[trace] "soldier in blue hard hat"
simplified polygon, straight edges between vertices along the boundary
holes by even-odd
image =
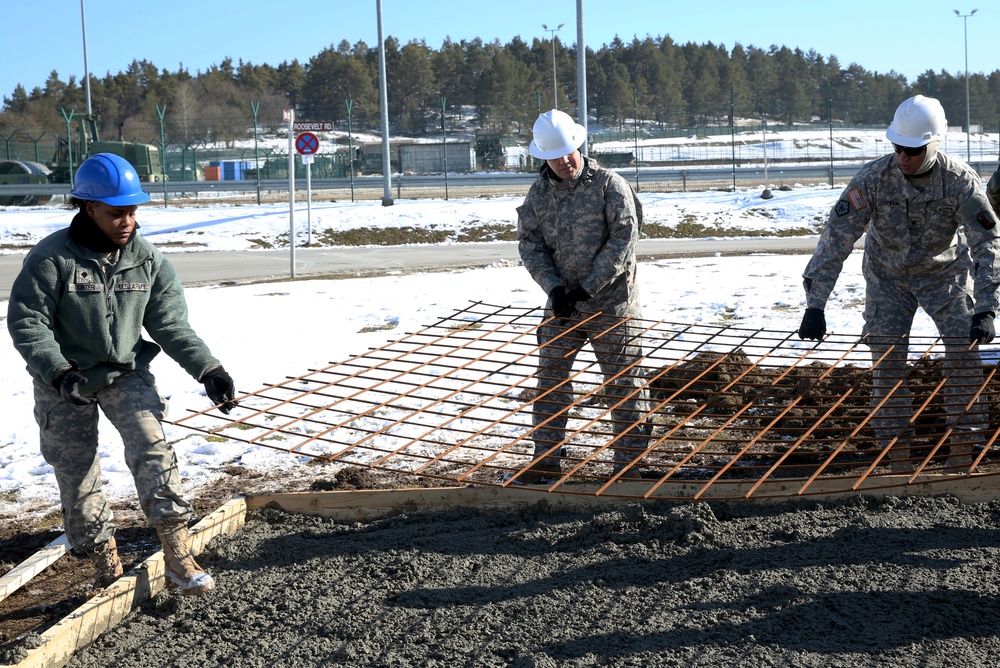
[[[190,552],[187,525],[194,512],[183,496],[176,455],[159,425],[167,405],[158,393],[148,364],[162,350],[205,386],[207,396],[227,414],[235,405],[233,380],[188,323],[186,301],[173,267],[154,246],[137,234],[136,210],[149,200],[131,163],[114,154],[98,154],[83,161],[77,171],[69,205],[79,210],[68,227],[46,237],[29,252],[11,290],[7,321],[10,334],[32,377],[41,453],[53,470],[59,488],[65,532],[75,552],[89,555],[98,570],[94,587],[105,587],[122,573],[111,510],[102,494],[97,432],[99,408],[120,433],[142,510],[157,532],[163,545],[166,576],[187,594],[199,594],[214,588],[214,579],[198,565]],[[142,338],[143,328],[154,341]]]

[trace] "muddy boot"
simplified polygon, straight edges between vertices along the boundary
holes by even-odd
[[[636,458],[634,453],[617,450],[614,456],[614,463],[612,469],[612,477],[622,474],[617,480],[620,481],[634,481],[642,479],[638,464],[629,466]]]
[[[102,589],[108,587],[119,577],[123,574],[123,568],[118,555],[115,537],[111,537],[109,541],[97,545],[89,554],[96,571],[94,589]]]
[[[897,445],[890,450],[885,458],[890,467],[890,471],[894,473],[902,473],[912,471],[912,462],[908,461],[910,457],[910,450],[907,448],[901,448]]]
[[[168,579],[179,587],[183,595],[199,595],[210,590],[215,587],[215,581],[208,573],[197,564],[189,548],[189,538],[186,523],[181,520],[169,523],[161,524],[155,527],[163,548],[165,574]]]
[[[952,474],[963,474],[968,472],[972,464],[972,446],[968,444],[951,444],[949,447],[949,455],[945,463],[946,467],[945,473]]]
[[[514,476],[514,482],[522,484],[546,484],[555,482],[562,477],[561,460],[553,456],[549,456],[538,461],[533,464],[520,473]],[[566,457],[566,450],[564,447],[558,449],[554,454],[560,457]]]

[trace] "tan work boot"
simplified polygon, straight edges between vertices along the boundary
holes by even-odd
[[[108,587],[119,577],[123,574],[123,568],[118,555],[115,537],[111,537],[109,541],[97,545],[89,554],[96,570],[94,589],[102,589]]]
[[[550,484],[555,482],[563,476],[561,463],[562,459],[567,456],[567,450],[564,446],[559,448],[553,453],[535,462],[520,472],[507,477],[517,484]]]
[[[561,466],[559,460],[553,460],[543,459],[527,468],[515,476],[515,482],[523,484],[543,484],[552,483],[559,479],[562,475]]]
[[[913,464],[910,460],[910,450],[907,448],[901,448],[897,445],[892,448],[888,453],[886,459],[890,467],[890,471],[894,473],[904,473],[913,470]]]
[[[968,444],[951,444],[949,447],[949,455],[946,461],[947,473],[954,474],[958,474],[967,473],[972,464],[972,446]]]
[[[198,565],[189,549],[189,538],[186,522],[180,521],[162,524],[156,525],[156,530],[161,542],[164,554],[164,565],[166,577],[180,588],[183,595],[199,595],[215,588],[215,582],[211,575]]]

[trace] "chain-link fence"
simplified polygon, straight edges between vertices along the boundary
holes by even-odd
[[[646,127],[623,128],[591,132],[587,144],[588,154],[602,165],[617,170],[641,192],[774,187],[821,183],[845,184],[861,164],[892,151],[882,129],[825,126],[756,126],[685,129]],[[524,195],[540,163],[527,152],[525,137],[517,136],[479,133],[395,138],[389,142],[392,198],[453,198]],[[286,198],[290,164],[294,166],[298,188],[304,188],[307,169],[297,154],[290,162],[288,131],[254,136],[251,128],[250,137],[227,148],[201,142],[173,143],[164,138],[162,152],[151,153],[151,181],[167,181],[149,188],[152,195],[175,200],[215,198],[273,200]],[[316,133],[321,144],[308,169],[317,197],[339,200],[378,199],[385,197],[382,143],[366,135],[359,137],[338,130]],[[39,166],[69,174],[67,163],[78,164],[82,150],[78,138],[16,131],[0,135],[0,185],[18,183],[19,172],[34,173]],[[987,179],[998,164],[1000,137],[995,133],[968,133],[953,128],[940,143],[943,151],[967,161]],[[160,138],[135,137],[124,142],[161,148]],[[40,183],[45,179],[35,176],[20,182]],[[72,155],[66,147],[77,145]]]

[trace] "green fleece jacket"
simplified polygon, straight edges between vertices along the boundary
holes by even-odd
[[[174,269],[159,250],[136,234],[122,249],[121,257],[106,279],[101,264],[102,255],[75,242],[68,227],[46,237],[29,252],[10,292],[7,325],[14,345],[25,360],[30,376],[49,385],[75,361],[88,380],[79,390],[90,395],[110,385],[119,375],[146,367],[162,349],[196,380],[220,363],[188,324],[186,301]],[[142,339],[143,328],[155,343]]]

